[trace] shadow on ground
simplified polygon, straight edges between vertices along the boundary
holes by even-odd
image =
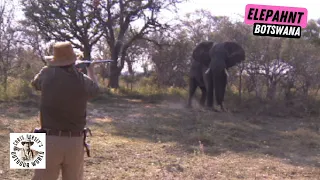
[[[106,131],[114,135],[130,138],[144,139],[155,143],[176,142],[179,149],[187,153],[196,153],[204,149],[204,154],[215,156],[228,151],[239,153],[261,156],[270,156],[280,158],[286,163],[298,166],[303,166],[320,167],[320,139],[319,122],[309,119],[279,118],[266,117],[227,113],[217,113],[205,111],[201,111],[198,109],[187,109],[183,108],[183,103],[146,104],[140,101],[121,99],[114,99],[114,105],[106,105],[101,108],[102,101],[95,105],[100,111],[107,112],[107,116],[111,117],[112,121],[105,122],[101,120],[93,123],[100,127],[106,127]],[[175,153],[168,149],[168,152]]]
[[[1,102],[0,105],[0,115],[5,116],[8,118],[18,120],[23,120],[32,116],[37,116],[38,114],[38,110],[39,104],[38,99],[32,99],[34,100],[29,100],[13,102]]]
[[[127,179],[271,179],[275,176],[279,179],[293,179],[296,175],[298,179],[319,179],[320,143],[319,121],[310,119],[280,118],[274,118],[267,116],[254,116],[242,113],[217,113],[183,108],[183,102],[163,102],[159,104],[147,103],[140,99],[131,99],[127,97],[109,96],[98,98],[91,101],[88,106],[88,126],[94,131],[91,144],[93,156],[86,159],[86,179]],[[1,159],[0,172],[2,179],[21,179],[32,176],[32,171],[15,171],[9,170],[9,132],[25,132],[38,125],[37,113],[38,113],[37,103],[33,104],[29,102],[25,104],[0,104],[2,114],[0,114],[0,140],[7,143],[0,143],[0,151]],[[14,118],[15,114],[19,114],[20,118]],[[282,164],[294,165],[294,167],[285,166]]]

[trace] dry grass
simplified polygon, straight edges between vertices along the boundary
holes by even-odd
[[[85,157],[85,179],[103,180],[110,179],[162,179],[209,179],[256,179],[260,180],[283,179],[311,179],[320,180],[320,124],[319,119],[272,118],[265,116],[255,116],[240,114],[207,112],[196,109],[191,110],[182,108],[182,104],[164,102],[160,104],[148,104],[140,101],[120,98],[122,99],[108,99],[97,101],[89,106],[88,125],[92,130],[94,136],[90,138],[92,150],[92,158]],[[13,104],[0,104],[1,111],[0,120],[0,136],[1,140],[0,149],[0,176],[4,179],[31,179],[33,170],[9,170],[9,132],[29,132],[33,126],[38,126],[37,118],[38,110],[34,104]]]

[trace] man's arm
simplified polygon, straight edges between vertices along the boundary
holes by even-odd
[[[89,98],[91,98],[97,96],[99,93],[99,86],[98,81],[93,68],[94,63],[91,63],[89,67],[87,67],[87,71],[88,75],[85,75],[84,73],[84,80],[86,88],[86,89],[88,93]]]
[[[97,78],[95,74],[93,66],[94,66],[94,63],[91,63],[87,68],[88,77],[93,81],[95,82],[93,83],[95,83],[99,86]]]
[[[41,91],[41,84],[43,80],[44,76],[44,72],[49,68],[46,66],[42,68],[38,74],[36,74],[34,78],[31,82],[32,87],[36,88],[35,89],[35,90],[40,91]]]

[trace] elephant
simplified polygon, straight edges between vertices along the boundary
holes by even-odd
[[[200,101],[200,105],[209,108],[213,108],[214,100],[214,94],[218,104],[223,111],[226,111],[223,104],[225,93],[228,77],[228,69],[245,60],[245,52],[243,48],[238,44],[234,42],[229,42],[215,43],[212,41],[203,41],[197,45],[193,51],[192,56],[193,60],[191,65],[189,77],[189,97],[187,107],[192,107],[192,98],[195,92],[197,87],[200,87],[202,93]]]

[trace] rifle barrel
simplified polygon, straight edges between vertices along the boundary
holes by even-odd
[[[75,65],[77,66],[81,66],[86,64],[88,65],[94,62],[95,63],[106,63],[113,62],[113,60],[105,59],[101,59],[103,60],[76,60]],[[46,60],[50,60],[53,59],[53,56],[44,56],[45,61]]]
[[[78,60],[77,59],[76,64],[83,64],[83,63],[87,64],[91,64],[92,62],[97,63],[104,63],[113,62],[113,60],[95,60],[91,61],[87,60]]]

